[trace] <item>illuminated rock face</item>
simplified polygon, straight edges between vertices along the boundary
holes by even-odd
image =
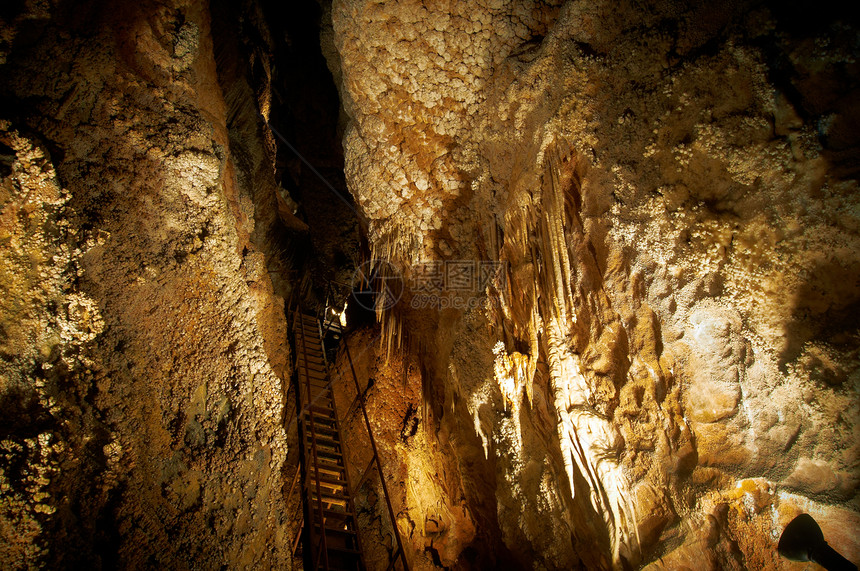
[[[282,494],[286,439],[282,421],[283,379],[288,378],[283,300],[273,292],[259,238],[276,212],[274,200],[256,216],[259,200],[252,190],[266,187],[262,140],[246,140],[241,163],[233,160],[226,104],[218,83],[208,2],[120,2],[111,4],[62,2],[4,6],[2,29],[25,30],[5,50],[0,73],[4,104],[0,116],[0,185],[0,568],[75,568],[290,567],[290,517]],[[256,122],[253,99],[249,111]]]
[[[476,540],[460,553],[445,542],[446,564],[468,565],[481,543],[526,566],[607,568],[650,564],[656,568],[788,568],[774,553],[779,530],[798,512],[808,510],[827,524],[843,552],[857,560],[860,546],[838,529],[857,525],[858,444],[858,303],[860,299],[860,197],[857,186],[857,29],[824,15],[793,14],[789,8],[735,5],[732,11],[667,3],[645,13],[625,3],[381,3],[358,0],[334,0],[327,37],[338,53],[331,61],[349,120],[344,141],[348,184],[369,222],[372,249],[413,277],[420,260],[495,260],[507,264],[506,284],[488,290],[489,307],[466,310],[409,309],[408,296],[391,315],[416,349],[429,408],[428,437],[450,453],[428,461],[426,451],[402,449],[441,471],[459,473],[461,492],[469,519],[452,520],[447,532],[465,542],[478,519]],[[398,500],[412,522],[424,519],[424,501],[407,492]],[[439,503],[449,506],[456,499],[440,492]],[[416,554],[416,567],[431,560]]]
[[[779,530],[800,511],[816,516],[832,546],[858,562],[860,229],[857,29],[820,9],[797,12],[784,5],[660,2],[645,11],[626,2],[476,0],[468,2],[336,0],[322,4],[322,48],[342,97],[346,180],[366,223],[371,251],[399,268],[411,289],[383,317],[383,343],[370,327],[348,338],[361,381],[373,380],[367,403],[399,526],[412,568],[793,569],[774,554]],[[298,284],[278,239],[284,232],[320,232],[331,212],[305,199],[306,224],[293,215],[297,204],[277,182],[275,173],[301,169],[293,157],[277,164],[274,137],[263,121],[290,107],[270,83],[286,73],[264,10],[284,3],[122,0],[114,3],[12,2],[0,9],[0,441],[0,567],[289,568],[299,510],[284,498],[288,445],[284,386],[290,372],[283,302]],[[357,498],[369,567],[384,566],[391,546],[378,495],[362,491]],[[428,286],[427,269],[452,260],[472,271],[503,268],[493,279]],[[312,252],[343,253],[354,223],[336,219]],[[360,418],[342,421],[354,465],[367,464]],[[340,361],[338,409],[345,413],[353,396],[345,363]],[[301,191],[313,195],[305,170]]]

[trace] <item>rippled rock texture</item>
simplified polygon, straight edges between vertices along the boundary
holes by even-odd
[[[782,527],[802,510],[820,519],[836,548],[857,561],[858,502],[858,302],[860,298],[860,196],[858,192],[858,29],[823,5],[814,14],[777,4],[737,3],[726,9],[709,3],[522,2],[381,2],[336,0],[331,5],[330,62],[349,121],[344,139],[348,185],[368,220],[372,250],[416,285],[431,261],[501,261],[505,277],[485,289],[482,308],[427,307],[410,288],[384,319],[386,330],[417,356],[416,375],[403,380],[423,385],[422,444],[399,443],[405,487],[400,496],[401,530],[413,540],[416,567],[517,564],[537,568],[795,568],[775,555],[775,544]],[[428,505],[444,506],[443,526],[421,527],[433,510]],[[449,474],[447,485],[423,485],[440,474]],[[399,424],[405,408],[384,422]]]
[[[801,9],[775,2],[710,2],[319,0],[321,49],[341,97],[341,117],[327,116],[327,96],[315,63],[299,66],[298,9],[262,0],[70,2],[7,1],[0,12],[0,568],[288,568],[300,512],[286,496],[294,447],[284,299],[307,301],[362,262],[357,234],[365,230],[371,258],[392,265],[376,277],[398,283],[378,325],[360,326],[347,337],[376,438],[398,526],[413,569],[803,569],[776,556],[775,545],[783,526],[801,511],[818,519],[830,544],[860,562],[858,493],[860,248],[858,28],[825,3]],[[296,157],[279,148],[270,120],[292,138],[336,128],[342,131],[345,182],[358,208],[355,218]],[[376,480],[356,492],[368,567],[384,569],[394,548]],[[338,405],[354,468],[368,459],[348,360],[337,360]],[[304,151],[340,191],[340,152],[314,136]]]

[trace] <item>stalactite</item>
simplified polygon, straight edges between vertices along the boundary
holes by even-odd
[[[574,339],[590,334],[578,322],[578,313],[587,312],[590,321],[600,320],[601,315],[592,299],[584,298],[578,308],[575,299],[584,297],[575,293],[577,244],[584,239],[575,210],[573,170],[574,160],[564,161],[558,144],[551,144],[543,154],[543,183],[506,215],[505,242],[500,247],[500,258],[510,263],[508,287],[500,293],[500,330],[511,330],[516,337],[528,343],[530,354],[506,353],[502,343],[496,345],[496,379],[507,406],[517,406],[523,384],[529,398],[539,349],[540,335],[544,336],[547,349],[547,361],[559,424],[559,436],[571,492],[575,494],[576,474],[580,475],[590,488],[587,498],[574,498],[586,502],[602,517],[609,536],[614,561],[619,566],[622,556],[628,560],[637,556],[639,543],[635,515],[629,502],[629,484],[617,457],[623,442],[611,419],[598,412],[595,401],[597,392],[589,380],[591,376],[583,367],[580,358],[570,346]]]
[[[529,355],[514,351],[509,354],[505,349],[504,343],[500,341],[495,346],[493,351],[495,356],[494,371],[495,378],[503,397],[505,408],[519,403],[520,397],[524,388],[530,404],[532,403],[532,385],[535,368],[535,359]]]
[[[629,501],[629,484],[622,468],[615,459],[606,455],[604,451],[618,448],[620,437],[611,420],[596,413],[592,405],[593,391],[583,371],[578,357],[569,351],[564,341],[565,336],[561,324],[555,322],[546,328],[548,339],[548,362],[552,387],[556,398],[556,411],[558,415],[562,449],[565,455],[565,464],[572,490],[576,473],[580,474],[590,486],[588,500],[595,511],[602,516],[610,537],[614,560],[618,563],[622,554],[628,558],[638,551],[638,536],[633,509]]]

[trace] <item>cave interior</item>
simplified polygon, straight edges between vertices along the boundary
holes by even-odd
[[[822,562],[796,546],[801,535],[820,533],[849,569],[860,560],[860,30],[841,4],[689,0],[474,0],[463,2],[352,0],[5,0],[0,15],[0,569],[480,569],[813,570]],[[793,520],[792,550],[797,562],[778,553],[780,535]]]

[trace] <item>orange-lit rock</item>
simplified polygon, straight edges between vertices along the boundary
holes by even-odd
[[[386,568],[397,528],[413,569],[802,569],[774,552],[781,530],[797,513],[812,513],[833,545],[856,563],[860,474],[860,221],[857,24],[827,5],[796,9],[790,3],[477,0],[469,2],[201,0],[90,2],[11,2],[0,10],[0,550],[0,567],[291,567],[301,508],[298,494],[286,497],[298,457],[286,308],[313,312],[332,299],[341,313],[352,274],[363,262],[392,264],[383,278],[402,281],[397,300],[347,334],[395,514],[389,519],[378,477],[353,491],[368,569]],[[344,353],[335,360],[336,397],[353,477],[371,458]],[[445,274],[455,263],[477,274]]]
[[[477,437],[487,454],[491,480],[460,471],[464,484],[487,490],[499,507],[475,505],[476,513],[498,514],[504,546],[525,561],[550,568],[658,565],[664,568],[788,568],[772,551],[781,523],[745,511],[744,496],[733,497],[735,481],[765,478],[771,494],[784,489],[856,509],[857,447],[857,305],[860,300],[860,237],[856,223],[858,139],[845,135],[857,94],[850,42],[857,30],[824,10],[805,28],[799,15],[782,6],[665,6],[645,12],[627,3],[566,3],[557,9],[515,8],[513,4],[475,3],[465,15],[457,8],[343,0],[332,5],[333,43],[347,123],[345,140],[347,181],[369,220],[371,249],[409,274],[420,260],[491,259],[507,263],[507,283],[487,290],[489,310],[435,312],[399,307],[383,318],[386,331],[409,331],[409,347],[418,347],[434,422],[448,434],[475,431],[452,442],[463,451]],[[546,484],[556,501],[524,508],[570,531],[573,550],[560,559],[514,512],[519,490],[534,486],[533,462],[548,462],[555,468]],[[516,376],[491,369],[487,352],[500,346],[505,354],[535,359],[535,395],[545,395],[546,408],[530,405]],[[703,508],[708,493],[732,499]],[[520,21],[526,33],[507,34]],[[464,408],[463,401],[494,404]]]

